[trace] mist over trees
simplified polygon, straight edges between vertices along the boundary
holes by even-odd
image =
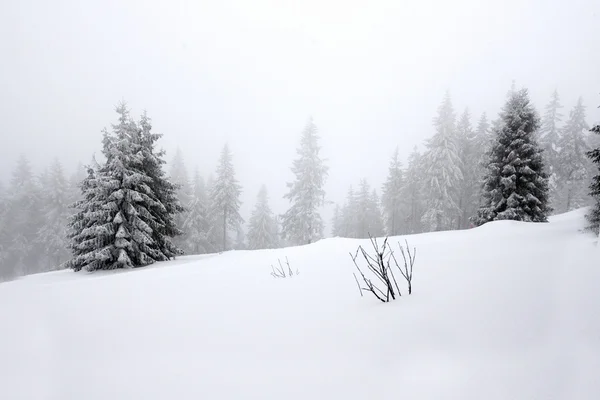
[[[209,211],[209,204],[206,186],[203,178],[198,170],[196,170],[191,184],[191,197],[185,215],[185,220],[182,227],[184,233],[185,241],[184,247],[189,254],[201,254],[213,252],[214,248],[211,242],[211,236],[214,235],[213,225],[211,222]]]
[[[438,109],[438,115],[434,118],[435,135],[428,140],[426,146],[426,151],[423,158],[423,166],[426,172],[424,189],[425,193],[425,212],[422,218],[424,224],[432,231],[438,231],[451,229],[455,226],[460,214],[459,199],[459,187],[463,180],[462,161],[459,156],[458,139],[456,131],[455,115],[449,92]]]
[[[399,148],[396,147],[389,165],[388,174],[387,178],[383,186],[382,203],[386,232],[390,235],[397,235],[401,233],[405,222],[401,220],[404,213],[405,200],[402,191],[404,184],[404,174],[399,154]]]
[[[591,149],[600,144],[600,140],[591,135],[585,117],[585,106],[580,98],[563,124],[560,111],[562,107],[558,92],[554,90],[541,120],[530,101],[526,89],[519,90],[514,83],[507,93],[506,104],[492,124],[485,113],[480,116],[474,129],[470,112],[466,110],[457,118],[453,108],[450,94],[446,93],[434,119],[434,135],[425,142],[424,153],[415,148],[409,153],[405,168],[394,152],[382,187],[383,191],[381,207],[387,234],[395,235],[449,229],[465,229],[496,219],[509,219],[529,221],[546,221],[550,213],[560,213],[590,205],[597,194],[595,187],[588,194],[588,187],[595,171],[588,157]],[[356,190],[350,187],[345,204],[336,206],[332,223],[332,236],[365,237],[355,227],[363,211],[356,204]],[[593,221],[593,226],[597,229],[598,223]]]
[[[320,156],[319,138],[316,126],[311,118],[308,122],[302,134],[299,148],[297,150],[297,157],[293,162],[291,169],[295,177],[294,181],[287,184],[289,191],[284,197],[290,201],[290,207],[282,216],[282,237],[292,244],[309,244],[323,237],[324,223],[319,211],[320,207],[324,205],[325,199],[325,192],[323,187],[329,170]]]
[[[160,134],[153,132],[151,121],[145,112],[135,121],[124,103],[117,107],[117,122],[97,138],[103,147],[99,157],[80,156],[91,161],[85,165],[79,164],[68,173],[58,158],[42,171],[34,171],[26,155],[19,158],[8,181],[0,183],[0,280],[67,267],[89,270],[138,267],[173,258],[181,254],[194,255],[232,250],[276,248],[282,246],[308,244],[329,236],[356,238],[387,235],[391,236],[452,229],[468,229],[486,222],[501,219],[544,222],[551,213],[560,213],[595,204],[588,216],[591,229],[597,232],[600,219],[598,168],[599,127],[590,128],[586,120],[586,108],[581,98],[565,113],[558,91],[553,91],[540,116],[525,90],[513,85],[498,116],[490,120],[486,114],[473,116],[467,108],[457,115],[449,91],[445,94],[432,121],[432,134],[421,147],[407,148],[396,142],[382,146],[382,157],[389,158],[387,170],[381,171],[377,182],[353,176],[344,201],[332,206],[332,218],[325,221],[321,214],[331,201],[325,190],[329,169],[321,154],[320,134],[311,118],[300,133],[300,142],[290,168],[293,179],[287,183],[287,209],[280,215],[271,207],[270,187],[262,185],[246,219],[241,213],[243,182],[238,181],[234,154],[227,143],[223,146],[213,171],[190,169],[180,148],[171,155],[159,148]]]
[[[210,213],[214,225],[219,227],[222,234],[221,251],[229,250],[228,236],[230,230],[238,233],[240,226],[244,221],[239,212],[241,204],[240,197],[242,189],[235,176],[235,171],[233,166],[232,155],[227,144],[222,149],[216,172],[216,178],[211,186],[210,197]]]
[[[257,202],[249,220],[248,241],[248,248],[253,250],[256,249],[264,249],[275,248],[279,246],[278,231],[278,226],[276,218],[269,205],[268,195],[266,186],[262,185],[257,197]]]

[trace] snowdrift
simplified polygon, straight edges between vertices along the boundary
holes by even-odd
[[[414,294],[385,305],[367,294],[360,298],[352,273],[354,268],[348,253],[365,241],[334,238],[295,248],[188,257],[138,270],[88,274],[65,271],[36,275],[0,285],[0,397],[4,399],[382,399],[600,399],[600,251],[593,236],[580,232],[584,223],[582,210],[554,217],[548,225],[503,221],[464,231],[423,234],[405,237],[418,251],[414,274]],[[286,257],[301,274],[290,279],[273,279],[270,265]]]

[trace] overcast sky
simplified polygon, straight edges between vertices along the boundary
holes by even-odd
[[[233,150],[235,166],[244,189],[242,214],[246,219],[262,182],[268,186],[275,212],[285,212],[285,182],[291,179],[290,167],[301,132],[309,116],[313,117],[322,137],[323,152],[331,169],[327,184],[328,200],[342,202],[348,186],[365,177],[379,188],[386,174],[390,155],[397,144],[403,157],[433,133],[431,122],[446,90],[450,91],[457,112],[469,106],[474,124],[484,110],[494,119],[513,80],[529,89],[537,110],[542,110],[554,88],[559,89],[566,116],[580,94],[588,108],[589,123],[600,118],[600,0],[491,1],[475,0],[435,1],[268,0],[161,1],[83,1],[3,0],[0,5],[0,178],[7,179],[20,152],[28,155],[38,171],[57,156],[69,171],[100,149],[101,129],[115,121],[114,105],[126,99],[135,117],[146,108],[156,130],[164,134],[163,144],[170,159],[179,146],[191,171],[197,166],[205,176],[214,170],[221,146],[227,141]]]

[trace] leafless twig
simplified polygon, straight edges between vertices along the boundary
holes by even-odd
[[[287,257],[286,258],[286,263],[285,267],[279,258],[278,261],[279,266],[275,267],[271,264],[272,270],[271,275],[275,278],[281,278],[292,277],[295,275],[299,275],[299,271],[300,270],[296,269],[295,274],[291,266]],[[286,273],[286,268],[287,270],[287,276]]]
[[[416,255],[416,248],[411,251],[406,241],[406,251],[399,243],[400,251],[404,260],[404,269],[399,265],[394,253],[389,246],[387,237],[380,246],[376,239],[369,235],[374,254],[370,254],[360,245],[355,254],[350,253],[351,258],[361,276],[365,286],[363,288],[359,283],[356,274],[353,274],[362,297],[364,291],[370,292],[378,299],[383,302],[388,302],[394,300],[402,295],[391,264],[392,260],[408,284],[408,294],[412,294],[412,282],[413,268]],[[370,273],[376,277],[379,283],[374,284],[372,280],[365,275],[358,264],[359,254],[362,256]]]

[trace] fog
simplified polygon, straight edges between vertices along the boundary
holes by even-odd
[[[289,171],[303,127],[311,115],[319,130],[324,155],[330,168],[326,187],[327,201],[342,202],[348,186],[365,177],[378,189],[385,177],[390,155],[398,144],[402,158],[434,132],[431,121],[447,89],[458,113],[468,106],[475,122],[483,111],[494,120],[512,82],[528,88],[534,104],[540,112],[555,88],[559,91],[566,115],[579,96],[583,96],[590,124],[600,118],[596,105],[600,105],[600,3],[596,1],[500,1],[496,2],[464,1],[262,1],[27,1],[0,4],[0,93],[0,179],[7,180],[19,154],[26,154],[38,172],[57,156],[70,172],[78,162],[88,162],[101,145],[101,129],[115,121],[114,106],[124,99],[136,117],[146,108],[156,131],[163,133],[162,145],[171,159],[177,146],[182,149],[190,172],[197,166],[205,177],[214,171],[221,147],[228,142],[233,152],[237,175],[244,189],[242,215],[247,217],[262,182],[267,185],[275,213],[286,211],[285,183],[293,177]]]

